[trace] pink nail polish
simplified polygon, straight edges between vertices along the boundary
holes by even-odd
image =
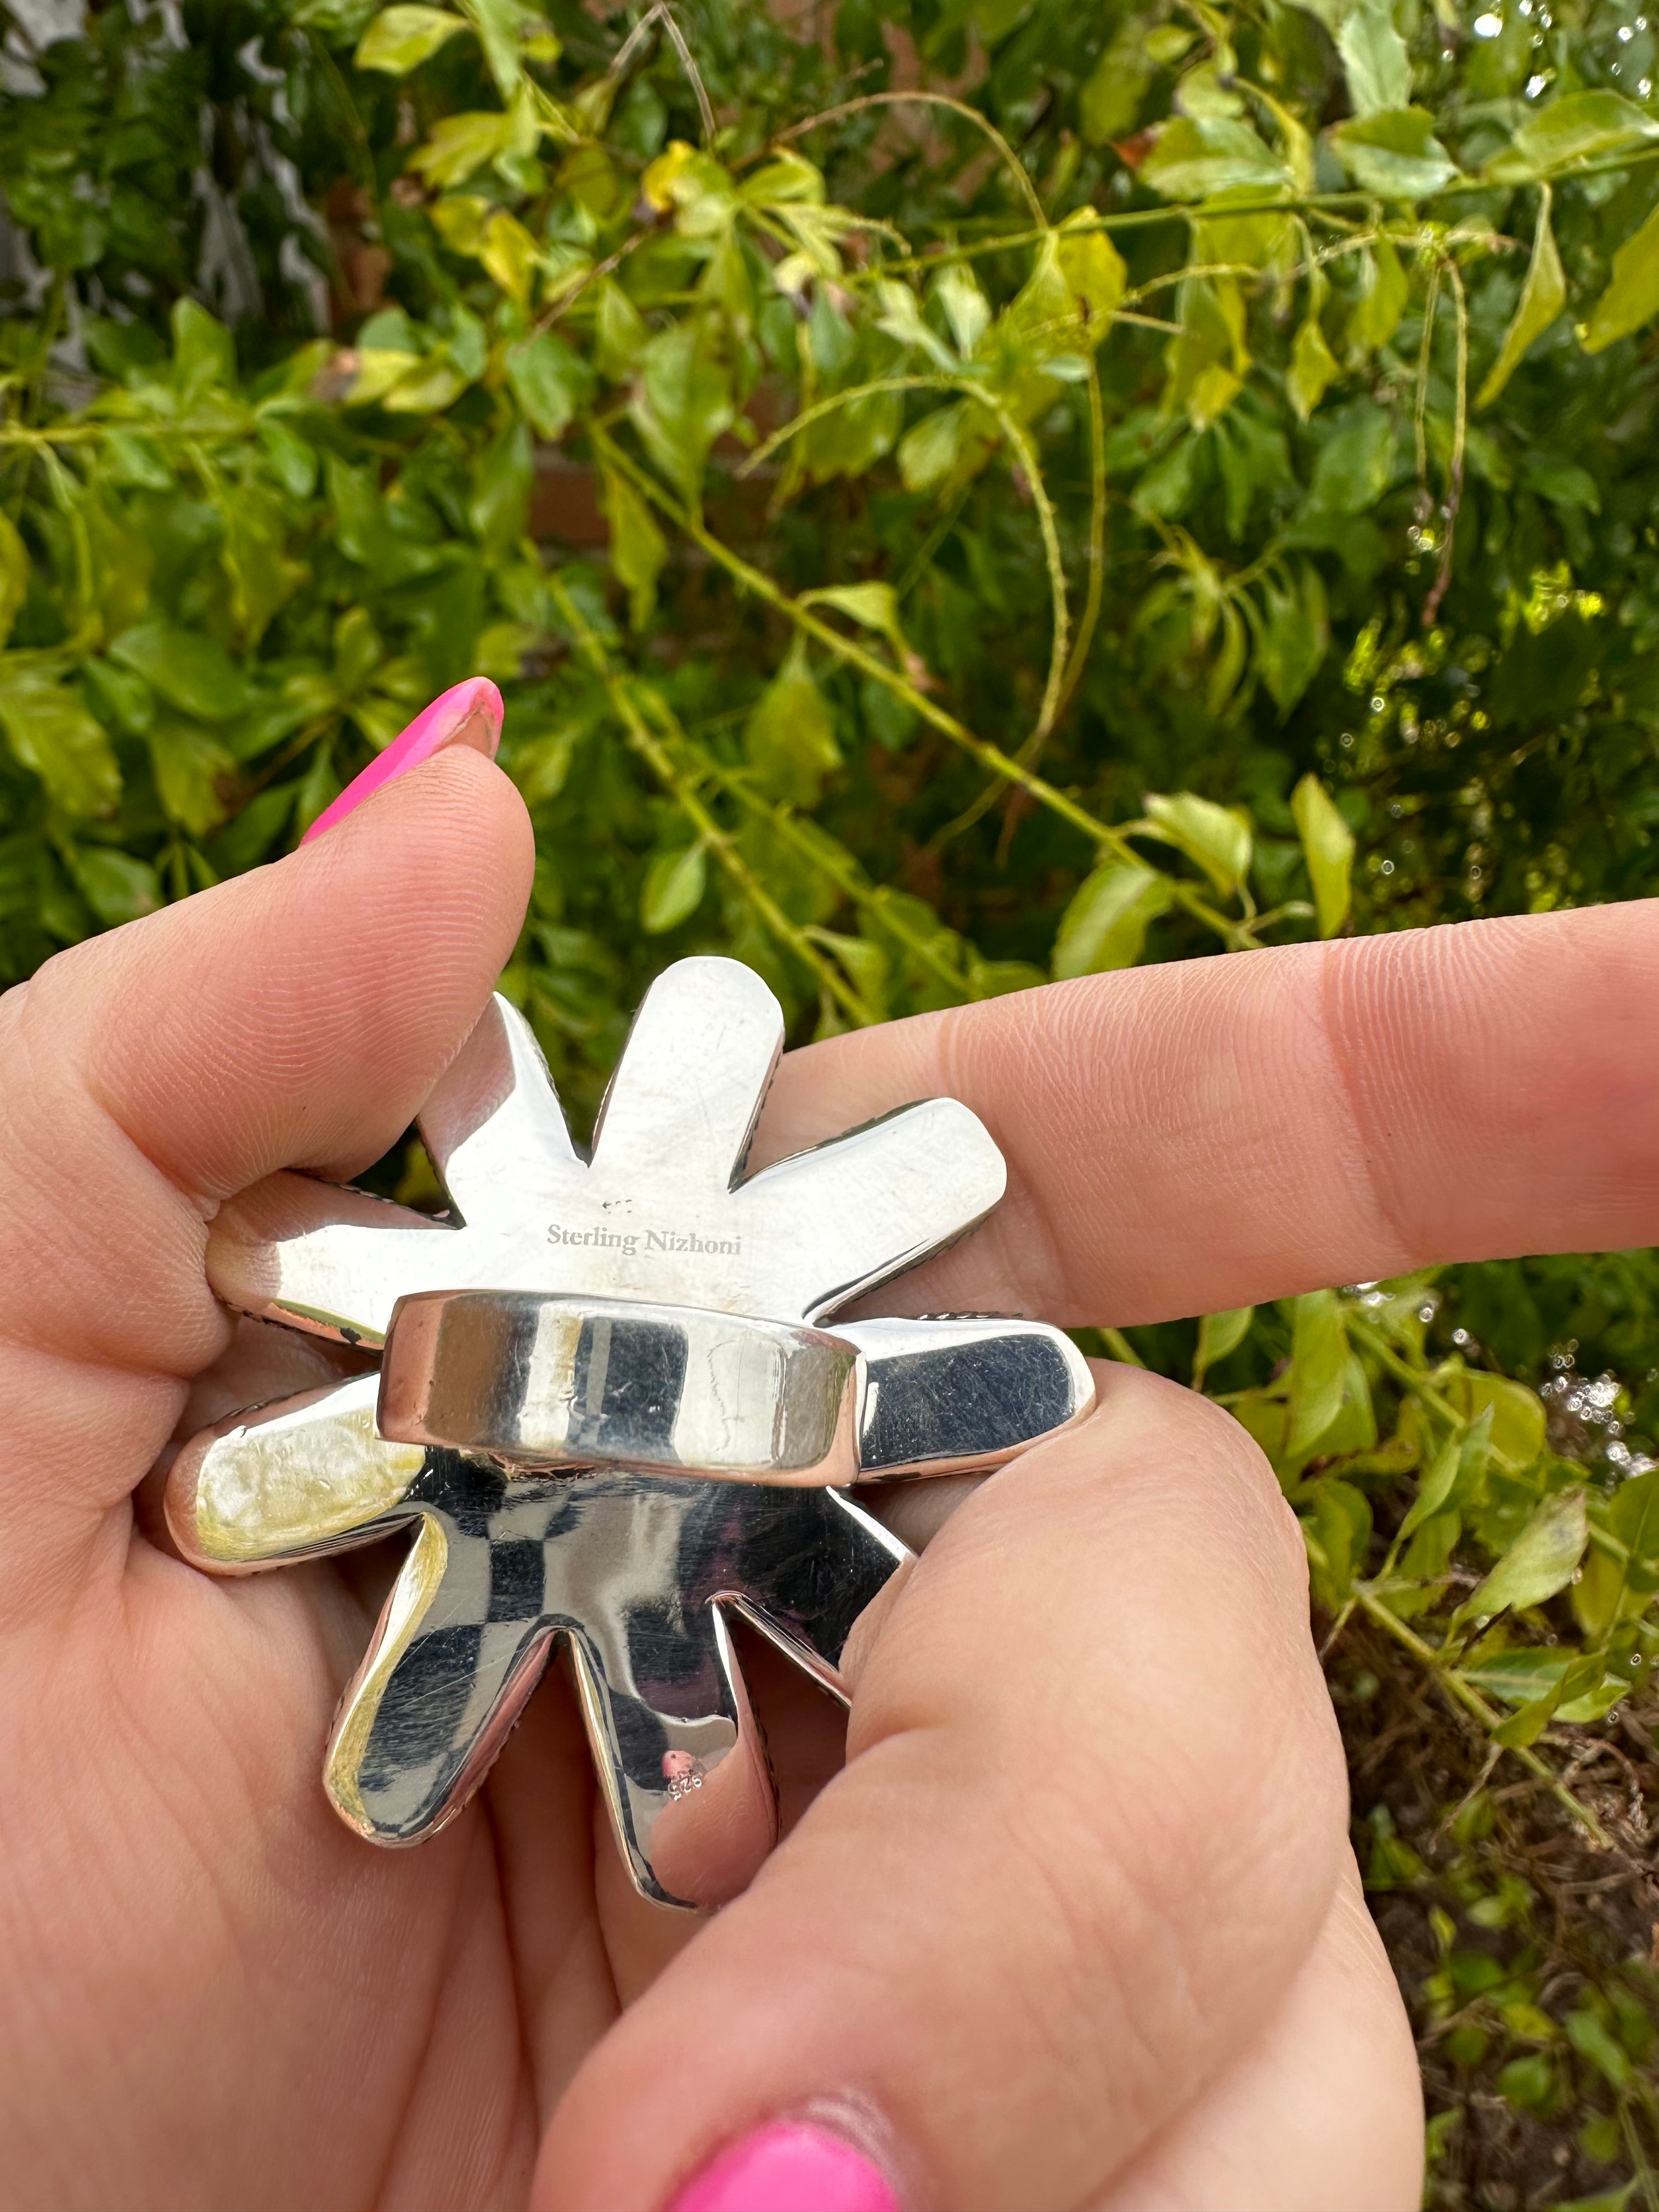
[[[497,686],[486,678],[474,678],[452,687],[434,701],[370,763],[310,825],[301,842],[310,842],[341,821],[376,790],[452,744],[461,744],[495,757],[505,710]]]
[[[807,2122],[780,2121],[763,2125],[720,2153],[675,2200],[669,2212],[898,2212],[898,2201],[889,2180],[870,2159],[844,2139]]]

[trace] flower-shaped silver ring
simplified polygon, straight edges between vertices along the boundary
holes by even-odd
[[[352,1188],[277,1177],[209,1244],[213,1288],[238,1310],[382,1354],[380,1371],[236,1416],[192,1440],[169,1474],[167,1516],[183,1554],[211,1572],[252,1572],[415,1528],[415,1540],[336,1721],[325,1762],[325,1787],[341,1816],[374,1843],[413,1844],[434,1832],[477,1787],[558,1641],[567,1644],[599,1777],[635,1883],[659,1903],[705,1908],[739,1892],[776,1839],[775,1796],[726,1626],[738,1613],[839,1697],[859,1622],[911,1557],[846,1486],[994,1466],[1086,1413],[1094,1396],[1087,1365],[1061,1332],[1033,1322],[975,1316],[826,1323],[830,1316],[971,1230],[1003,1194],[1004,1161],[977,1117],[950,1098],[919,1103],[748,1176],[744,1159],[784,1041],[781,1010],[762,979],[735,961],[696,957],[667,969],[643,1000],[600,1113],[590,1160],[573,1146],[543,1058],[522,1017],[498,997],[428,1102],[418,1126],[453,1210],[435,1221]]]

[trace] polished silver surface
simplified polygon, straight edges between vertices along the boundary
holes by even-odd
[[[860,1355],[847,1340],[816,1329],[687,1307],[522,1291],[425,1292],[398,1302],[382,1359],[377,1425],[386,1438],[492,1454],[538,1468],[618,1465],[650,1472],[695,1471],[718,1478],[843,1486],[859,1479]]]
[[[938,1474],[990,1467],[1086,1413],[1094,1395],[1088,1364],[1066,1336],[1042,1324],[983,1317],[860,1322],[830,1333],[685,1308],[516,1291],[420,1293],[397,1306],[382,1364],[378,1419],[385,1438],[487,1453],[531,1467],[623,1465],[645,1471],[695,1470],[723,1479],[809,1485]]]
[[[560,1638],[568,1644],[600,1783],[635,1884],[659,1903],[708,1908],[739,1893],[770,1849],[777,1831],[775,1793],[724,1616],[742,1614],[838,1697],[848,1694],[844,1667],[860,1620],[911,1557],[903,1546],[842,1493],[623,1474],[511,1476],[501,1464],[381,1440],[374,1422],[374,1375],[206,1431],[185,1449],[168,1479],[167,1518],[184,1555],[216,1571],[247,1572],[370,1541],[412,1522],[418,1532],[362,1664],[343,1700],[325,1761],[325,1788],[342,1818],[377,1844],[412,1844],[437,1832],[476,1790]]]
[[[667,970],[643,1004],[601,1114],[591,1164],[572,1146],[541,1055],[520,1017],[497,999],[422,1113],[421,1132],[459,1218],[437,1223],[349,1189],[280,1176],[224,1211],[209,1241],[209,1277],[226,1303],[283,1325],[385,1351],[384,1370],[222,1424],[185,1447],[169,1475],[167,1514],[184,1555],[216,1572],[250,1572],[415,1527],[415,1540],[332,1735],[325,1784],[342,1815],[376,1842],[414,1843],[444,1823],[480,1781],[556,1641],[567,1643],[604,1789],[638,1887],[662,1902],[708,1906],[744,1886],[776,1830],[770,1782],[725,1623],[739,1613],[838,1693],[860,1624],[910,1555],[833,1484],[989,1467],[1084,1416],[1094,1396],[1087,1366],[1061,1334],[1040,1323],[970,1316],[818,1323],[974,1225],[1003,1190],[1001,1156],[973,1114],[949,1099],[910,1107],[744,1180],[744,1159],[782,1039],[781,1013],[763,982],[735,963],[697,958]]]
[[[696,957],[672,967],[647,994],[600,1112],[589,1164],[573,1147],[541,1055],[521,1016],[499,998],[421,1116],[421,1133],[461,1222],[439,1224],[360,1194],[288,1178],[288,1207],[252,1245],[221,1237],[210,1245],[210,1273],[220,1295],[244,1310],[352,1343],[382,1345],[398,1298],[426,1290],[556,1290],[811,1323],[939,1250],[975,1224],[1002,1195],[1006,1175],[1000,1152],[975,1115],[953,1099],[922,1101],[739,1181],[752,1131],[782,1046],[782,1012],[763,980],[734,961]]]

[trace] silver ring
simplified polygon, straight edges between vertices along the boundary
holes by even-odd
[[[485,1453],[535,1468],[620,1466],[662,1474],[687,1470],[722,1480],[845,1486],[860,1476],[857,1420],[862,1362],[852,1343],[805,1325],[642,1301],[488,1289],[422,1293],[399,1299],[387,1334],[376,1418],[381,1436],[396,1442]]]

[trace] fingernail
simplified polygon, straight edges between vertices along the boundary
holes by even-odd
[[[765,2124],[721,2152],[674,2201],[669,2212],[900,2212],[890,2182],[867,2156],[842,2138],[808,2122],[784,2121]]]
[[[380,788],[441,750],[463,744],[494,758],[499,742],[505,708],[496,685],[487,678],[475,677],[453,687],[430,703],[340,794],[311,824],[300,842],[309,842],[332,828]]]

